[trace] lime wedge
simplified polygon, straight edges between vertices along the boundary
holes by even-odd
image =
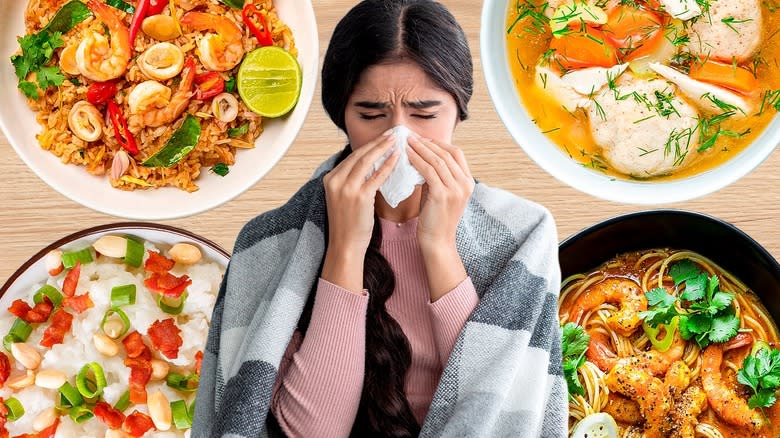
[[[274,46],[264,46],[256,49],[246,55],[240,66],[237,78],[237,86],[240,96],[249,109],[262,116],[271,118],[281,116],[289,112],[298,103],[302,82],[302,75],[300,66],[295,57],[282,48]]]

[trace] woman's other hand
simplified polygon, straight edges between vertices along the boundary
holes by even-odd
[[[417,238],[425,263],[430,285],[432,302],[451,290],[466,278],[466,272],[456,248],[456,230],[474,188],[475,183],[465,159],[463,152],[457,147],[422,138],[409,137],[409,157],[411,162],[424,178],[426,182],[422,189],[421,209],[418,222]]]
[[[362,278],[364,257],[370,242],[374,225],[374,204],[376,192],[389,176],[399,158],[396,150],[372,176],[368,176],[374,164],[395,143],[395,135],[391,132],[387,132],[369,143],[357,148],[341,163],[324,177],[323,181],[325,190],[328,216],[328,248],[323,267],[322,278],[353,292],[361,294],[363,289]]]

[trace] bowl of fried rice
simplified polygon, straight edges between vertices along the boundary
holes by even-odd
[[[0,426],[1,436],[72,437],[137,436],[164,438],[181,438],[190,436],[202,360],[214,306],[229,259],[228,253],[211,241],[179,228],[143,222],[125,222],[94,227],[66,236],[36,253],[0,286],[0,329],[4,342],[0,350],[0,406],[9,407]]]
[[[28,0],[8,3],[0,20],[0,83],[5,84],[4,103],[0,108],[0,127],[21,159],[45,182],[65,196],[89,208],[115,216],[141,220],[165,220],[193,215],[219,206],[252,187],[281,160],[302,127],[313,98],[318,70],[319,44],[315,17],[310,0]],[[291,108],[283,113],[266,114],[245,97],[254,95],[256,99],[288,99]],[[242,90],[243,76],[256,80]],[[273,59],[281,59],[295,67],[283,68]]]

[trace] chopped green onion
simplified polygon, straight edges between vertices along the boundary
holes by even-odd
[[[75,406],[70,409],[69,414],[71,418],[75,423],[80,424],[85,422],[94,417],[94,415],[90,408],[84,405],[78,405],[80,406]]]
[[[221,163],[216,163],[211,169],[214,173],[220,176],[226,176],[229,172],[229,168],[227,164],[220,162]]]
[[[125,263],[129,265],[137,268],[141,266],[143,258],[145,252],[143,243],[135,239],[134,237],[126,236],[127,244],[126,249],[126,253],[124,259]]]
[[[130,305],[135,304],[136,300],[136,284],[129,284],[127,285],[117,286],[111,289],[111,307],[120,307],[126,305]]]
[[[238,137],[244,135],[248,133],[249,127],[249,123],[247,122],[235,128],[228,128],[226,131],[229,137]]]
[[[121,0],[106,0],[106,4],[129,14],[134,14],[135,10],[135,7]]]
[[[70,269],[75,266],[77,261],[83,264],[91,263],[93,260],[92,255],[88,247],[78,251],[66,252],[62,253],[62,262],[65,269]]]
[[[129,319],[127,315],[121,308],[115,307],[110,307],[106,312],[102,320],[100,325],[101,329],[105,332],[104,325],[113,314],[116,314],[120,319],[123,325],[123,330],[117,335],[120,337],[127,333],[131,325]]]
[[[41,303],[43,301],[43,297],[46,296],[53,303],[55,307],[59,307],[61,304],[63,298],[61,293],[54,287],[48,284],[46,284],[39,289],[35,294],[33,299],[35,304]]]
[[[199,376],[195,373],[185,376],[180,374],[174,373],[169,373],[166,378],[166,382],[169,387],[185,392],[192,392],[196,391],[199,383]]]
[[[120,398],[116,403],[114,406],[114,408],[122,412],[128,408],[130,404],[130,393],[129,391],[125,391]]]
[[[13,422],[17,420],[24,415],[25,411],[21,403],[18,399],[12,397],[4,401],[5,406],[8,408],[7,421]]]
[[[66,381],[59,389],[60,395],[60,405],[67,407],[72,407],[81,405],[84,401],[79,391],[74,388],[70,383]]]
[[[177,429],[183,430],[188,429],[192,427],[192,419],[189,413],[188,409],[184,400],[177,400],[170,403],[171,411],[173,419],[173,423]]]
[[[95,362],[91,362],[84,365],[79,372],[76,382],[78,390],[83,397],[91,399],[100,395],[107,384],[103,369],[99,363]],[[89,373],[91,370],[94,379],[89,378]]]
[[[3,344],[7,351],[11,351],[11,344],[21,342],[25,342],[29,337],[32,331],[32,326],[21,319],[17,318],[14,322],[9,332],[3,339]]]
[[[194,419],[195,407],[196,400],[194,398],[193,400],[189,407],[188,412],[191,419]]]
[[[162,294],[157,294],[156,299],[157,303],[161,310],[169,314],[176,315],[180,314],[182,312],[186,299],[188,295],[185,290],[179,297],[175,298],[166,296]]]
[[[235,76],[231,76],[226,82],[225,80],[225,91],[229,93],[231,93],[235,90],[236,86],[236,80]]]

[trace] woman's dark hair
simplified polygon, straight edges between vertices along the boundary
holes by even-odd
[[[346,133],[345,112],[347,103],[364,70],[373,65],[407,60],[416,63],[435,84],[452,95],[458,107],[460,120],[467,119],[467,105],[473,91],[473,65],[465,34],[449,11],[442,5],[430,0],[365,0],[353,8],[337,25],[325,56],[322,75],[322,98],[324,107],[335,124]],[[411,437],[419,435],[420,429],[405,394],[404,383],[411,361],[411,347],[399,324],[386,310],[385,303],[395,290],[395,277],[390,265],[380,252],[382,233],[379,219],[375,216],[375,223],[370,244],[365,256],[363,282],[370,295],[366,320],[366,342],[365,375],[359,408],[351,433],[352,437]],[[316,289],[311,292],[298,328],[303,334],[308,327]],[[346,158],[352,150],[348,146],[337,162]]]

